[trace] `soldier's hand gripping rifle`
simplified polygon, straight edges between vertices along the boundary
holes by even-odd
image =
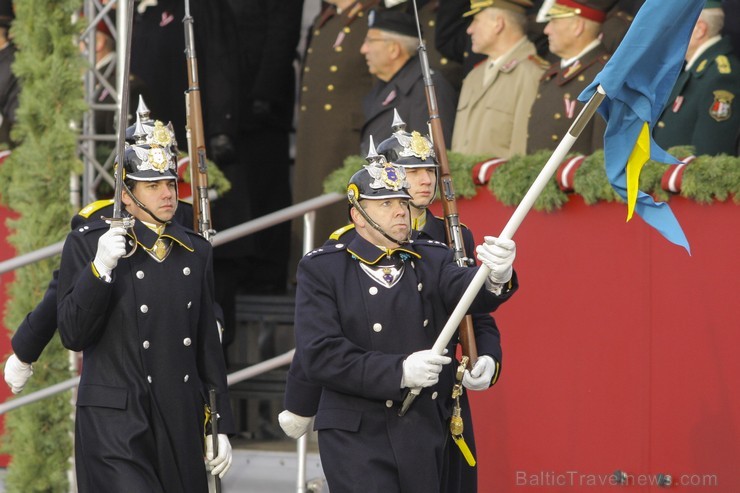
[[[446,147],[439,111],[425,44],[422,37],[416,0],[413,1],[419,41],[418,51],[425,87],[429,116],[429,127],[435,153],[440,167],[438,180],[443,209],[448,244],[454,251],[455,261],[461,266],[471,266],[475,262],[466,255],[461,226],[458,213],[454,188],[447,156]],[[459,325],[459,336],[463,355],[468,357],[468,368],[472,369],[477,360],[477,351],[471,315],[466,315]],[[398,415],[403,416],[415,398],[416,394],[409,392]]]
[[[194,217],[194,229],[205,238],[210,241],[215,234],[211,224],[210,205],[208,194],[208,181],[206,151],[197,61],[194,40],[193,19],[190,13],[190,0],[185,0],[185,16],[183,20],[185,35],[185,51],[187,63],[188,81],[188,87],[186,94],[187,134],[193,207]]]

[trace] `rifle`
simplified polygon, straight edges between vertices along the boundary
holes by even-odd
[[[188,151],[190,158],[190,171],[194,220],[194,229],[210,242],[216,231],[212,229],[209,198],[208,193],[208,179],[206,153],[202,111],[196,54],[194,40],[193,19],[190,13],[190,0],[185,0],[185,15],[182,22],[185,26],[185,51],[187,63],[188,81],[188,88],[186,92],[186,108]]]
[[[467,257],[462,236],[462,231],[457,208],[455,193],[446,150],[446,146],[442,129],[442,123],[439,116],[436,95],[425,45],[422,37],[416,0],[413,1],[419,41],[418,49],[424,82],[429,115],[429,124],[432,143],[440,168],[438,180],[443,209],[448,244],[454,251],[454,258],[458,265],[468,267],[473,264],[472,259]],[[471,316],[467,314],[459,324],[459,336],[463,355],[468,357],[468,368],[471,370],[477,360],[477,350]],[[409,392],[398,415],[403,416],[416,395]]]

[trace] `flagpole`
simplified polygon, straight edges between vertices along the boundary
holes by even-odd
[[[593,95],[584,106],[563,138],[519,204],[499,236],[502,239],[511,239],[543,190],[560,165],[587,124],[592,118],[606,95],[603,88],[599,85]],[[457,328],[483,285],[490,272],[488,267],[482,264],[467,289],[439,335],[432,349],[432,353],[441,355],[456,332]],[[411,388],[403,403],[399,415],[403,415],[420,392],[422,388]]]

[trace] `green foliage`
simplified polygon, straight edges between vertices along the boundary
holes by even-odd
[[[213,161],[207,160],[208,183],[209,187],[217,191],[219,195],[222,195],[231,189],[231,184],[223,173]],[[183,176],[185,182],[190,184],[190,176],[189,163],[185,168]],[[181,154],[180,158],[186,156],[186,154]]]
[[[735,203],[740,203],[740,157],[722,156],[700,156],[684,169],[681,196],[702,203],[709,203],[715,200],[722,201],[733,195]],[[503,204],[511,206],[518,205],[551,155],[553,151],[541,151],[529,156],[514,156],[494,170],[488,185],[490,190]],[[573,192],[582,196],[585,202],[590,205],[603,201],[613,202],[622,200],[609,183],[605,172],[603,151],[598,151],[586,158],[575,174],[573,182]],[[475,165],[490,158],[482,156],[472,156],[448,151],[448,159],[457,198],[472,198],[477,192],[471,173]],[[664,174],[668,168],[666,164],[650,161],[643,167],[640,177],[640,190],[651,195],[658,201],[669,201],[673,194],[662,189],[661,182]],[[343,167],[336,170],[324,180],[324,192],[345,193],[347,184],[352,174],[366,164],[366,160],[359,156],[350,156],[345,159]],[[561,208],[568,200],[568,195],[560,189],[554,176],[533,206],[534,210],[550,212]],[[693,148],[689,146],[679,146],[668,150],[673,156],[682,159],[693,154]]]
[[[505,205],[515,206],[519,204],[537,177],[552,153],[548,151],[540,151],[531,155],[514,155],[505,163],[499,166],[494,172],[489,182],[489,187],[493,194]],[[535,210],[550,212],[561,208],[568,200],[567,195],[559,188],[554,180],[550,180],[540,195],[536,200],[533,206]]]
[[[70,174],[82,170],[77,155],[77,136],[69,122],[80,121],[84,107],[80,55],[74,39],[77,29],[70,21],[81,6],[81,0],[14,0],[16,18],[11,31],[19,49],[13,69],[20,81],[21,89],[18,122],[13,130],[13,139],[20,143],[0,169],[0,201],[19,214],[19,218],[8,223],[11,233],[8,240],[20,254],[57,242],[65,237],[72,212],[68,192]],[[67,475],[71,454],[72,408],[69,392],[5,414],[6,431],[2,439],[2,450],[13,455],[5,481],[7,492],[65,492],[69,489]],[[60,259],[54,258],[28,266],[15,272],[15,280],[9,287],[4,324],[13,331],[40,299]],[[40,362],[34,364],[34,374],[24,392],[30,392],[70,378],[69,355],[56,337],[45,351]]]

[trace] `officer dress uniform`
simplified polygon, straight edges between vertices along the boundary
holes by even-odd
[[[708,48],[693,64],[690,69],[681,73],[672,91],[662,115],[655,128],[653,135],[656,142],[664,148],[681,145],[694,145],[696,155],[736,154],[738,149],[736,141],[740,124],[740,113],[737,99],[740,94],[740,59],[732,53],[732,46],[728,38],[723,38]]]
[[[43,351],[50,341],[57,329],[57,291],[59,270],[55,270],[45,293],[41,301],[32,311],[28,313],[13,335],[11,341],[12,350],[22,362],[31,363],[37,361]],[[113,199],[95,201],[82,209],[71,219],[71,229],[76,229],[87,222],[112,216]],[[189,202],[180,201],[173,220],[184,225],[193,224],[192,206]]]
[[[207,492],[204,460],[204,408],[209,387],[217,390],[221,433],[234,433],[227,388],[225,368],[213,308],[212,254],[210,244],[197,234],[174,223],[168,225],[161,237],[171,244],[169,254],[160,263],[146,251],[154,248],[158,235],[138,220],[128,235],[139,246],[131,257],[120,259],[109,283],[98,278],[91,265],[99,238],[109,227],[105,221],[96,221],[80,227],[69,234],[65,243],[59,276],[58,315],[59,330],[64,347],[76,351],[83,351],[84,363],[78,392],[75,443],[78,481],[80,492]]]
[[[371,91],[364,97],[363,106],[365,121],[362,127],[362,146],[360,150],[362,155],[368,155],[370,135],[377,142],[381,142],[392,135],[393,109],[397,110],[402,120],[406,122],[409,128],[426,128],[429,117],[424,80],[419,59],[414,56],[387,82],[377,80]],[[432,77],[436,95],[439,116],[441,120],[445,142],[450,142],[454,123],[457,95],[453,87],[439,74],[433,72]]]
[[[414,241],[387,253],[357,235],[347,243],[328,245],[306,255],[299,264],[296,300],[296,354],[303,365],[308,379],[323,387],[315,424],[319,434],[320,453],[330,488],[337,491],[428,493],[440,491],[449,432],[447,424],[451,414],[451,394],[455,370],[454,365],[446,365],[436,386],[424,389],[405,415],[399,418],[398,411],[406,391],[400,387],[403,361],[410,353],[432,347],[442,327],[475,274],[477,269],[461,268],[452,262],[452,253],[446,245],[432,240]],[[475,312],[489,312],[505,301],[518,288],[515,275],[507,291],[497,297],[483,288],[470,308]],[[371,278],[372,273],[386,278],[382,281]]]
[[[482,155],[508,158],[514,154],[524,154],[526,150],[526,139],[529,114],[537,93],[539,81],[548,63],[537,56],[534,44],[524,36],[514,49],[495,63],[492,76],[486,82],[486,73],[493,61],[489,59],[472,70],[465,79],[458,104],[451,147],[453,151],[471,155]]]
[[[527,145],[527,154],[531,154],[539,150],[554,150],[566,134],[584,104],[576,100],[580,94],[603,68],[610,56],[605,47],[601,44],[583,55],[568,67],[562,68],[560,61],[555,62],[545,72],[540,82],[538,92],[531,110],[528,126]],[[587,124],[571,149],[571,152],[589,155],[603,148],[603,138],[606,127],[603,118],[595,116]]]
[[[360,143],[360,133],[363,122],[362,98],[372,87],[372,79],[360,50],[367,33],[366,13],[380,0],[357,1],[339,14],[334,6],[330,6],[317,17],[311,29],[299,87],[299,104],[297,120],[294,175],[293,200],[298,203],[323,194],[323,182],[331,172],[342,167],[345,158],[357,154]],[[316,211],[315,238],[326,238],[338,227],[347,222],[346,209],[343,205],[333,205]],[[294,239],[302,237],[302,224],[296,221],[294,225]],[[294,245],[294,267],[303,253],[298,245]]]

